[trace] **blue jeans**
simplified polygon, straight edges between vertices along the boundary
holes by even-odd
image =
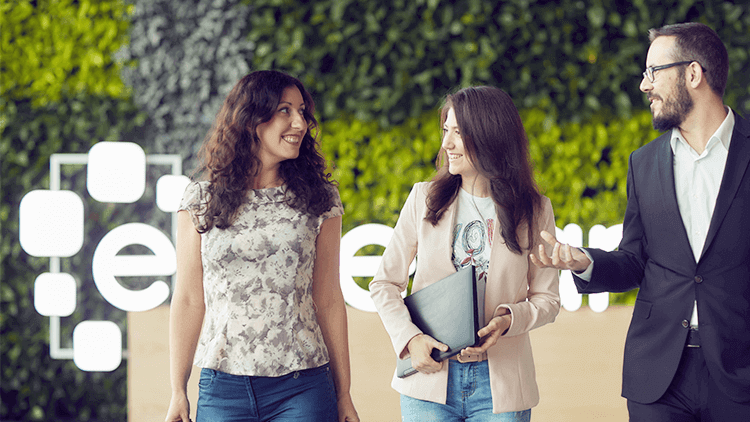
[[[488,361],[478,362],[462,363],[449,359],[449,372],[446,405],[417,399],[401,394],[401,404],[402,422],[419,422],[428,421],[445,422],[449,421],[488,422],[494,421],[511,422],[530,422],[531,410],[493,414],[488,365]]]
[[[220,422],[298,421],[325,422],[338,420],[338,413],[336,395],[329,363],[320,367],[304,370],[277,377],[238,376],[210,369],[202,369],[199,381],[199,396],[197,405],[196,422]]]

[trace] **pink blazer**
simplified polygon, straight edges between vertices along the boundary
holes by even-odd
[[[512,321],[509,329],[488,352],[493,413],[526,410],[538,404],[539,396],[528,331],[554,321],[560,307],[557,270],[551,269],[541,270],[529,262],[527,249],[520,255],[513,253],[505,245],[496,224],[487,279],[485,303],[486,323],[500,311],[510,310]],[[451,240],[456,211],[456,203],[452,203],[436,227],[424,220],[426,213],[426,195],[431,183],[416,183],[413,188],[401,212],[392,238],[383,255],[381,264],[369,287],[373,300],[397,355],[403,357],[408,357],[407,342],[421,331],[412,323],[401,296],[409,281],[408,266],[417,255],[417,267],[411,291],[416,291],[455,272],[451,259]],[[401,394],[419,399],[445,404],[447,394],[448,364],[439,372],[428,375],[421,373],[402,379],[394,375],[391,386]],[[544,244],[537,233],[543,229],[553,234],[555,228],[553,211],[549,198],[543,197],[542,212],[537,217],[535,245]],[[522,248],[526,248],[526,233],[524,229],[518,233]]]

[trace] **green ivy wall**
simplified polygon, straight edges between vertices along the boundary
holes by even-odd
[[[557,116],[564,121],[582,122],[604,109],[625,117],[646,107],[638,86],[648,44],[647,33],[649,28],[671,23],[697,20],[713,26],[728,46],[732,78],[727,90],[726,102],[747,112],[750,108],[750,85],[745,71],[750,47],[750,15],[745,1],[647,0],[541,0],[486,1],[396,0],[381,1],[331,0],[304,2],[292,0],[252,0],[249,40],[255,45],[254,67],[285,69],[301,77],[323,103],[323,119],[336,119],[343,110],[364,121],[376,120],[384,126],[401,123],[408,117],[419,117],[423,111],[434,109],[449,87],[483,84],[495,85],[506,90],[521,109],[536,108]]]
[[[30,257],[21,249],[18,239],[18,207],[21,199],[29,190],[49,188],[49,156],[56,152],[83,153],[100,140],[118,140],[144,122],[145,116],[129,99],[129,90],[119,76],[122,65],[112,56],[128,39],[129,15],[133,8],[117,1],[51,1],[27,2],[3,0],[0,4],[2,19],[0,35],[0,89],[0,156],[2,171],[1,185],[3,200],[0,210],[2,233],[0,240],[0,388],[1,394],[0,421],[124,421],[126,417],[126,365],[110,373],[89,373],[81,371],[69,360],[53,360],[49,354],[49,319],[38,314],[33,305],[33,290],[35,277],[48,269],[48,259]],[[83,275],[78,280],[78,306],[73,315],[62,319],[62,348],[71,348],[73,328],[77,322],[86,319],[115,320],[124,332],[125,314],[109,305],[100,297],[91,279],[89,265],[93,252],[90,242],[125,220],[124,216],[89,206],[86,210],[86,231],[91,237],[82,251],[73,258],[63,260],[63,270]],[[85,192],[85,170],[70,168],[66,170],[64,188]]]

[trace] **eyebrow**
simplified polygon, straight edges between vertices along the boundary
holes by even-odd
[[[290,106],[294,106],[293,105],[291,102],[285,101],[280,101],[279,106],[283,105],[281,104],[286,104]],[[300,107],[306,107],[306,105],[303,101],[300,105]]]

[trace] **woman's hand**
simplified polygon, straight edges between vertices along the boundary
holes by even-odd
[[[461,356],[476,355],[484,353],[491,347],[496,344],[500,336],[504,334],[509,328],[511,324],[511,314],[504,314],[506,315],[497,316],[491,319],[487,325],[478,331],[478,335],[481,339],[480,345],[466,348],[460,352]]]
[[[189,416],[189,403],[186,394],[173,394],[170,403],[167,415],[164,422],[192,422]]]
[[[353,404],[350,393],[345,395],[337,398],[338,406],[339,422],[359,422],[360,420]]]
[[[411,359],[411,363],[413,368],[422,373],[429,374],[441,371],[443,363],[432,359],[431,354],[433,347],[442,351],[448,351],[448,346],[439,342],[430,336],[423,334],[418,334],[410,340],[407,346]]]

